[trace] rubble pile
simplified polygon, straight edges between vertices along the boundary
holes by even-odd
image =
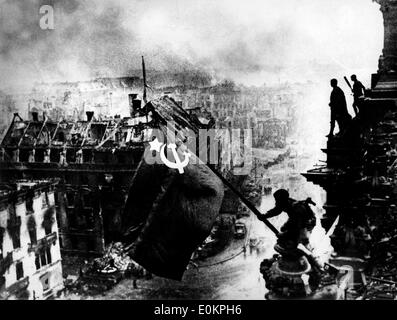
[[[368,135],[364,137],[364,148],[366,152],[363,158],[364,162],[363,179],[363,199],[352,204],[362,208],[361,214],[351,221],[356,224],[352,238],[355,242],[355,247],[359,248],[361,244],[365,242],[365,247],[369,248],[369,252],[365,257],[367,261],[363,294],[356,299],[373,300],[397,299],[397,270],[396,266],[397,260],[397,211],[396,207],[397,201],[397,173],[394,168],[396,160],[396,151],[393,147],[396,143],[395,138],[397,131],[397,112],[387,112],[384,117],[369,130]],[[349,223],[344,223],[343,228],[339,229],[346,239],[349,235]],[[367,200],[363,201],[366,196]]]
[[[365,294],[357,299],[358,300],[396,300],[397,298],[397,289],[395,285],[396,284],[388,284],[382,283],[384,284],[374,281],[372,281],[367,284],[367,288]]]
[[[91,271],[97,272],[105,274],[107,273],[118,272],[139,277],[143,277],[145,274],[145,269],[131,259],[127,254],[125,246],[119,242],[111,243],[107,248],[105,253],[103,257],[98,258],[94,260],[92,264]]]
[[[74,281],[65,284],[67,291],[78,294],[95,295],[110,289],[124,278],[131,277],[136,279],[145,277],[150,279],[151,275],[145,269],[134,261],[128,256],[127,249],[122,243],[118,242],[114,243],[111,243],[107,248],[103,256],[95,259],[80,269],[80,277]]]
[[[323,270],[311,268],[308,260],[302,256],[298,259],[292,259],[275,254],[271,259],[266,259],[261,263],[260,270],[265,280],[267,289],[270,291],[265,295],[266,299],[274,300],[281,299],[328,300],[344,300],[349,296],[350,298],[353,294],[348,292],[348,284],[351,279],[351,275],[347,273],[342,272],[337,268],[329,264],[325,265]]]
[[[367,281],[362,299],[369,300],[397,299],[397,220],[397,210],[395,205],[391,205],[385,213],[372,217],[369,221],[373,243],[370,253],[369,266],[366,277]]]

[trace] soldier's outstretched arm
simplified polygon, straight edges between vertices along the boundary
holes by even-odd
[[[266,214],[259,216],[258,217],[259,220],[263,221],[263,219],[267,219],[280,215],[282,212],[281,208],[275,207],[274,208],[269,210]]]

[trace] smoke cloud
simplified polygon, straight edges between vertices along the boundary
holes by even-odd
[[[166,0],[0,0],[0,88],[15,85],[29,85],[37,81],[72,81],[96,77],[129,75],[140,68],[140,56],[145,55],[148,69],[173,72],[195,70],[202,70],[218,78],[226,77],[245,84],[259,84],[288,80],[301,82],[332,73],[336,76],[353,73],[365,76],[367,81],[369,74],[375,71],[383,43],[382,17],[377,5],[368,0],[283,0]],[[42,30],[39,25],[40,16],[39,9],[43,5],[52,5],[55,10],[55,30]]]

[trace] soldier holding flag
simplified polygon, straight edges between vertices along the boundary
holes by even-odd
[[[352,75],[351,78],[351,79],[353,82],[353,86],[351,86],[351,85],[347,78],[345,76],[344,78],[347,84],[352,91],[354,100],[353,103],[353,108],[356,116],[358,116],[359,112],[359,108],[358,108],[360,101],[359,102],[360,97],[364,96],[365,88],[362,83],[358,80],[356,75]]]

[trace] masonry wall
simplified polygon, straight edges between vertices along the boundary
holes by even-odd
[[[5,283],[4,288],[7,292],[7,298],[30,299],[44,299],[56,293],[63,288],[63,282],[61,260],[58,232],[58,227],[56,219],[54,191],[52,190],[48,192],[35,192],[33,200],[33,212],[28,212],[26,204],[26,199],[19,198],[15,206],[15,212],[16,216],[21,218],[20,235],[20,248],[14,248],[12,236],[8,227],[8,222],[10,218],[10,208],[8,203],[3,204],[0,214],[0,227],[4,229],[3,242],[3,250],[2,255],[4,259],[8,254],[12,254],[12,262],[4,273]],[[35,225],[37,241],[37,245],[32,244],[32,239],[29,233],[29,229],[32,229],[31,224],[32,219],[35,221]],[[43,223],[48,215],[53,217],[51,228],[46,231]],[[52,239],[48,246],[43,246],[44,250],[38,251],[37,249],[45,239]],[[22,262],[23,274],[21,278],[17,279],[17,267]],[[45,252],[44,258],[38,265],[36,261],[41,259],[39,252]],[[50,255],[47,254],[46,248],[49,248]]]

